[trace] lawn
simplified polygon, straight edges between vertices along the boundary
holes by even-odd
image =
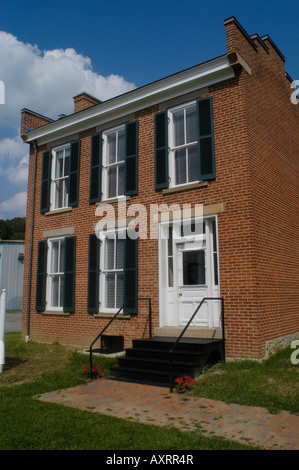
[[[20,333],[7,333],[5,337],[6,355],[6,363],[3,372],[0,376],[0,450],[173,450],[229,450],[252,449],[251,447],[199,432],[181,431],[171,427],[164,428],[133,422],[36,400],[34,396],[44,393],[77,385],[89,381],[89,377],[83,372],[83,365],[88,363],[88,356],[78,353],[75,349],[57,344],[41,344],[33,342],[26,343],[22,341]],[[294,366],[290,367],[288,352],[281,352],[273,359],[262,364],[247,362],[215,366],[200,377],[193,392],[199,395],[230,401],[267,406],[273,409],[289,409],[293,412],[298,412],[298,399],[295,394],[298,389],[298,367]],[[106,358],[101,358],[102,373],[109,376],[109,367],[117,360]]]
[[[197,396],[221,400],[227,403],[235,403],[252,406],[259,406],[267,408],[272,413],[276,413],[281,410],[285,410],[295,414],[299,414],[299,365],[292,364],[291,359],[292,349],[289,347],[278,352],[267,360],[261,362],[248,360],[220,363],[208,370],[197,379],[193,392]]]

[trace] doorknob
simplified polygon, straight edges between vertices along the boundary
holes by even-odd
[[[182,296],[182,292],[179,292],[178,295],[181,296]]]

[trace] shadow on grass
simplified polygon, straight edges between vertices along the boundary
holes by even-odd
[[[7,371],[15,368],[22,364],[27,362],[29,360],[23,360],[19,358],[13,357],[5,357],[5,363],[3,369],[3,371]]]

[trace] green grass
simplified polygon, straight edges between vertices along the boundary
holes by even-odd
[[[5,337],[6,365],[0,377],[0,450],[149,450],[231,450],[252,449],[252,447],[216,437],[210,437],[199,431],[181,431],[170,426],[162,428],[106,416],[90,411],[84,411],[56,404],[42,402],[33,397],[40,394],[81,384],[90,380],[83,372],[83,365],[88,363],[88,356],[77,353],[74,349],[64,347],[58,343],[52,344],[24,343],[19,333],[7,333]],[[100,362],[104,375],[109,374],[109,368],[116,359],[101,358]]]
[[[266,407],[271,413],[276,413],[281,410],[285,410],[295,414],[299,414],[299,365],[292,365],[290,358],[293,350],[289,347],[278,352],[267,360],[261,362],[245,360],[245,361],[228,362],[225,364],[219,364],[208,370],[197,379],[193,392],[197,396],[220,400],[230,403],[235,403],[253,406],[259,406]]]

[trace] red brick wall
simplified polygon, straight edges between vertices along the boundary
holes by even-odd
[[[147,208],[149,222],[150,204],[224,204],[224,210],[218,217],[219,264],[221,294],[225,299],[227,338],[227,357],[245,357],[260,358],[265,356],[265,341],[298,331],[298,303],[295,299],[298,282],[298,259],[295,267],[296,251],[298,256],[298,222],[296,218],[296,170],[298,176],[298,110],[290,102],[289,83],[283,75],[277,53],[273,51],[269,54],[261,47],[257,53],[235,24],[227,24],[228,53],[237,51],[253,70],[251,76],[244,70],[240,70],[234,79],[211,86],[208,94],[213,96],[216,165],[216,180],[209,182],[207,186],[195,190],[163,195],[161,191],[155,191],[154,176],[154,116],[159,108],[155,106],[136,113],[135,118],[139,120],[139,192],[126,204],[141,203]],[[40,215],[40,205],[42,154],[46,147],[40,147],[38,152],[30,323],[30,338],[42,341],[56,341],[87,347],[107,322],[108,318],[97,318],[87,313],[88,237],[97,221],[95,214],[96,206],[89,203],[90,138],[95,128],[80,134],[81,142],[79,205],[68,212],[52,215]],[[62,227],[74,227],[77,240],[76,275],[76,311],[69,316],[35,313],[35,301],[37,242],[43,238],[43,231]],[[152,297],[153,326],[159,326],[159,295],[158,240],[150,240],[148,231],[148,240],[139,239],[139,297]],[[141,302],[138,317],[114,321],[106,334],[125,336],[125,345],[129,346],[132,339],[148,335],[147,304]],[[23,334],[26,330],[28,263],[34,156],[32,150],[30,160],[25,250],[26,254],[24,282]]]

